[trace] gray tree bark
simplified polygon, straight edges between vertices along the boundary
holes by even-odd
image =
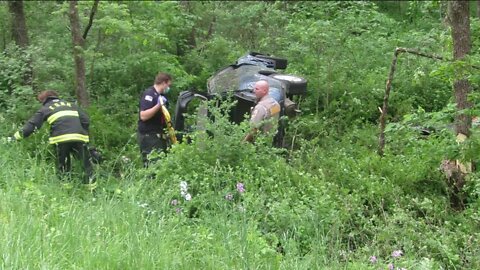
[[[453,55],[454,61],[459,61],[463,60],[465,56],[469,54],[471,47],[471,42],[469,8],[469,1],[451,1],[449,9],[450,21],[452,30],[451,30],[453,42]],[[470,91],[470,85],[466,77],[460,75],[455,81],[453,86],[458,110],[462,110],[471,107],[471,104],[467,101],[467,97]],[[456,117],[455,126],[457,135],[459,133],[469,136],[469,128],[471,125],[471,119],[467,115],[461,114]]]
[[[453,55],[454,61],[461,61],[469,54],[471,47],[470,20],[469,7],[469,1],[451,1],[449,4],[449,19],[451,26],[451,31],[453,42]],[[471,171],[471,162],[462,162],[458,160],[455,161],[457,173],[453,174],[449,180],[447,177],[447,183],[450,187],[450,203],[452,207],[457,210],[462,210],[465,208],[463,187],[466,180],[466,174]],[[455,79],[453,86],[457,110],[460,111],[471,107],[471,103],[467,99],[470,89],[470,84],[465,73],[460,66],[455,72]],[[455,120],[455,131],[457,135],[457,140],[461,143],[469,136],[471,124],[471,117],[465,114],[461,113],[456,115]]]
[[[24,8],[23,1],[22,0],[18,1],[9,1],[8,3],[9,11],[12,17],[12,25],[11,23],[12,31],[12,35],[15,42],[19,47],[25,48],[29,46],[29,41],[26,23],[24,12]]]
[[[17,1],[9,1],[8,4],[9,11],[11,15],[11,28],[12,36],[15,42],[20,48],[25,49],[29,47],[29,41],[24,9],[23,0],[19,0]],[[28,58],[27,69],[22,76],[24,86],[25,85],[29,85],[33,87],[33,69],[32,60]]]
[[[90,103],[89,99],[89,95],[86,88],[86,74],[85,61],[84,57],[83,52],[85,48],[85,41],[89,31],[92,25],[94,16],[96,12],[98,6],[99,0],[95,0],[91,10],[90,15],[89,22],[84,31],[83,36],[81,32],[80,20],[77,7],[77,1],[70,1],[69,12],[69,17],[70,21],[72,38],[73,48],[73,52],[75,63],[75,79],[76,91],[75,91],[77,99],[81,106],[88,107]]]
[[[80,21],[77,6],[77,0],[73,1],[70,1],[69,12],[69,17],[70,21],[72,38],[73,48],[73,53],[75,64],[75,91],[77,99],[81,106],[89,107],[89,96],[86,87],[86,80],[85,61],[83,55],[83,51],[85,40],[82,36],[80,26]]]

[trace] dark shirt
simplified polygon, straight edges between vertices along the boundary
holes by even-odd
[[[165,128],[165,120],[161,111],[162,110],[158,110],[153,117],[143,122],[140,118],[140,112],[147,110],[157,105],[160,94],[157,92],[153,86],[151,86],[142,93],[139,104],[140,111],[139,114],[138,127],[138,131],[143,134],[150,133],[163,133],[163,129]]]

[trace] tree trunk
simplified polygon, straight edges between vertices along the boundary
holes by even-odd
[[[70,1],[69,14],[73,46],[73,54],[75,62],[75,76],[76,96],[78,101],[81,105],[86,107],[89,106],[89,98],[88,93],[86,87],[86,82],[85,61],[83,56],[83,52],[85,40],[82,36],[80,26],[80,21],[78,12],[77,7],[77,0],[73,1]]]
[[[29,46],[29,42],[28,33],[25,18],[23,0],[17,1],[9,1],[8,3],[9,11],[11,15],[12,19],[11,25],[12,29],[12,35],[15,42],[20,48],[25,49]],[[32,63],[31,59],[27,59],[27,69],[22,76],[24,85],[29,85],[33,87],[33,70]]]
[[[187,38],[187,46],[192,49],[196,48],[196,27],[192,27],[192,28],[188,37]],[[193,10],[191,1],[180,1],[181,6],[182,6],[187,13],[192,14]]]
[[[452,30],[451,29],[453,44],[453,53],[454,61],[461,61],[470,52],[471,46],[469,11],[469,1],[451,1],[449,4],[449,17]],[[460,173],[453,175],[453,181],[450,185],[452,192],[450,199],[451,204],[454,209],[460,210],[464,209],[463,197],[463,186],[465,182],[465,175],[471,171],[463,168],[470,168],[472,162],[462,163],[456,160]],[[455,71],[455,80],[453,84],[457,110],[460,111],[472,106],[467,99],[470,90],[470,85],[462,66]],[[471,117],[462,113],[455,116],[455,128],[458,142],[462,144],[469,135],[469,130],[471,126]]]
[[[480,18],[480,0],[477,0],[477,7],[476,5],[477,8],[476,13],[478,18]]]
[[[453,49],[453,53],[454,61],[461,60],[470,52],[471,46],[469,10],[469,1],[452,1],[450,4],[450,20],[452,29]],[[470,85],[465,75],[460,71],[460,76],[456,78],[453,86],[458,110],[462,110],[471,107],[471,105],[467,100],[467,96],[470,91]],[[467,115],[461,114],[456,117],[455,126],[457,134],[461,133],[468,136],[469,134],[469,128],[471,125],[471,119]]]
[[[18,1],[9,1],[8,3],[9,11],[12,16],[12,33],[15,43],[19,46],[23,48],[27,48],[29,44],[29,40],[28,38],[26,22],[24,14],[23,1],[22,0]]]

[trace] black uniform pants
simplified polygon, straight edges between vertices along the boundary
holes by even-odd
[[[167,141],[164,137],[164,134],[158,133],[141,133],[137,133],[138,141],[142,157],[142,162],[143,160],[144,167],[148,167],[149,163],[158,159],[149,159],[148,156],[154,149],[160,152],[166,152],[167,148]]]
[[[81,161],[83,165],[84,172],[83,177],[83,183],[87,184],[95,182],[93,178],[93,166],[91,161],[89,152],[86,144],[82,142],[64,142],[55,145],[56,150],[57,164],[57,168],[60,174],[64,174],[71,171],[71,159],[72,155],[77,159]]]

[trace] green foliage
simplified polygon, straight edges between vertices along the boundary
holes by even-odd
[[[73,189],[55,177],[54,160],[47,142],[47,127],[26,140],[12,144],[0,143],[0,231],[1,269],[45,268],[120,269],[247,269],[385,269],[388,263],[408,269],[480,269],[478,216],[480,187],[478,173],[469,174],[464,190],[467,206],[464,212],[451,212],[448,195],[449,188],[439,168],[442,159],[477,160],[480,138],[475,128],[466,144],[456,144],[451,125],[456,113],[451,90],[452,81],[460,77],[469,78],[474,92],[470,99],[474,107],[464,113],[478,116],[477,91],[480,79],[474,66],[479,66],[479,20],[471,18],[472,53],[461,62],[450,63],[404,54],[399,56],[390,99],[385,154],[381,159],[377,154],[379,107],[383,99],[385,84],[395,48],[406,47],[451,58],[452,43],[449,31],[442,22],[447,6],[441,1],[308,2],[239,2],[203,1],[101,2],[86,40],[84,54],[87,70],[86,76],[92,104],[87,110],[91,118],[92,143],[103,153],[106,160],[95,168],[100,185],[94,196],[81,188],[73,177]],[[289,149],[271,149],[270,138],[260,138],[255,145],[241,143],[249,125],[233,125],[225,117],[231,103],[209,103],[210,119],[192,114],[188,123],[204,122],[204,130],[188,135],[190,142],[176,145],[148,169],[142,169],[135,137],[139,94],[150,85],[158,71],[170,72],[174,78],[170,101],[172,112],[178,92],[191,88],[204,92],[207,78],[248,51],[257,51],[289,59],[287,73],[305,77],[309,84],[308,95],[295,98],[303,113],[288,125]],[[73,60],[68,17],[68,2],[24,2],[31,47],[24,54],[12,45],[8,19],[1,22],[3,44],[0,59],[0,132],[5,136],[11,135],[37,108],[32,89],[21,84],[28,61],[32,60],[36,90],[53,89],[69,100],[74,96]],[[79,1],[82,31],[87,24],[93,1]],[[182,182],[187,183],[190,200],[179,189]],[[0,14],[8,16],[7,4],[1,2]],[[423,127],[435,131],[429,136],[419,135]],[[402,257],[392,258],[394,250],[404,252]],[[377,256],[375,265],[369,261],[370,256]]]
[[[299,150],[293,166],[320,175],[341,187],[343,191],[343,202],[348,205],[349,210],[341,213],[347,215],[340,235],[344,235],[343,241],[357,252],[367,252],[383,258],[387,262],[392,250],[399,249],[406,251],[414,249],[415,257],[432,259],[436,263],[452,266],[465,263],[463,258],[474,251],[470,246],[465,249],[463,243],[468,242],[468,236],[459,241],[451,241],[467,228],[454,228],[459,224],[465,222],[465,216],[450,216],[448,210],[448,200],[444,196],[447,188],[444,180],[438,169],[441,159],[448,154],[449,145],[455,142],[453,137],[430,137],[422,140],[414,133],[397,130],[387,133],[389,147],[385,157],[381,158],[375,154],[376,138],[365,130],[354,130],[344,137],[344,141],[336,141],[327,135],[319,138],[322,146],[322,152],[313,146],[319,142],[312,140]],[[401,266],[409,268],[420,263],[411,261]],[[461,255],[451,251],[463,249]],[[427,239],[442,239],[441,243]],[[442,256],[429,257],[436,252]],[[475,197],[476,192],[470,192],[471,196]],[[472,205],[473,210],[478,206]]]
[[[49,153],[41,151],[32,156],[22,144],[1,144],[3,169],[0,179],[2,232],[4,241],[0,247],[9,259],[3,261],[3,267],[13,268],[43,265],[54,268],[73,262],[80,267],[108,268],[111,264],[126,268],[155,266],[182,268],[188,266],[198,268],[249,267],[302,269],[313,266],[325,269],[350,266],[370,269],[369,257],[375,254],[379,266],[392,262],[405,268],[432,267],[459,267],[474,268],[478,265],[477,234],[476,224],[478,206],[473,196],[471,206],[462,214],[452,215],[448,210],[448,200],[443,195],[445,188],[441,175],[437,170],[443,147],[440,139],[414,140],[409,133],[389,134],[394,137],[384,159],[375,154],[375,127],[352,130],[339,141],[327,134],[317,140],[301,141],[301,147],[287,162],[281,155],[282,151],[273,149],[261,140],[255,145],[240,142],[247,128],[246,123],[239,126],[228,123],[224,112],[232,105],[225,103],[218,108],[211,108],[215,121],[207,121],[207,130],[214,132],[210,135],[201,132],[193,134],[191,143],[175,145],[169,153],[147,170],[138,169],[137,165],[117,161],[120,171],[109,171],[114,161],[97,168],[100,186],[94,198],[79,187],[64,188],[54,176],[53,161],[46,158]],[[14,251],[29,255],[27,260],[14,260]],[[390,254],[395,250],[403,250],[404,256],[394,259]],[[181,187],[183,180],[192,199],[187,198]],[[470,189],[473,195],[478,194],[476,179]],[[42,252],[63,255],[45,257]],[[320,152],[317,144],[323,145]]]
[[[28,72],[28,65],[31,55],[31,50],[24,51],[16,46],[9,46],[0,56],[0,108],[9,115],[13,115],[14,112],[19,111],[23,111],[30,106],[26,106],[27,102],[31,102],[31,98],[33,95],[32,87],[30,86],[24,85],[24,78]]]
[[[183,57],[182,61],[185,66],[186,70],[192,73],[198,74],[197,77],[192,84],[192,87],[202,92],[206,91],[206,83],[207,79],[220,69],[234,62],[239,58],[239,52],[244,55],[243,48],[240,47],[233,41],[228,40],[222,37],[213,37],[212,39],[205,42],[200,50],[192,50]]]

